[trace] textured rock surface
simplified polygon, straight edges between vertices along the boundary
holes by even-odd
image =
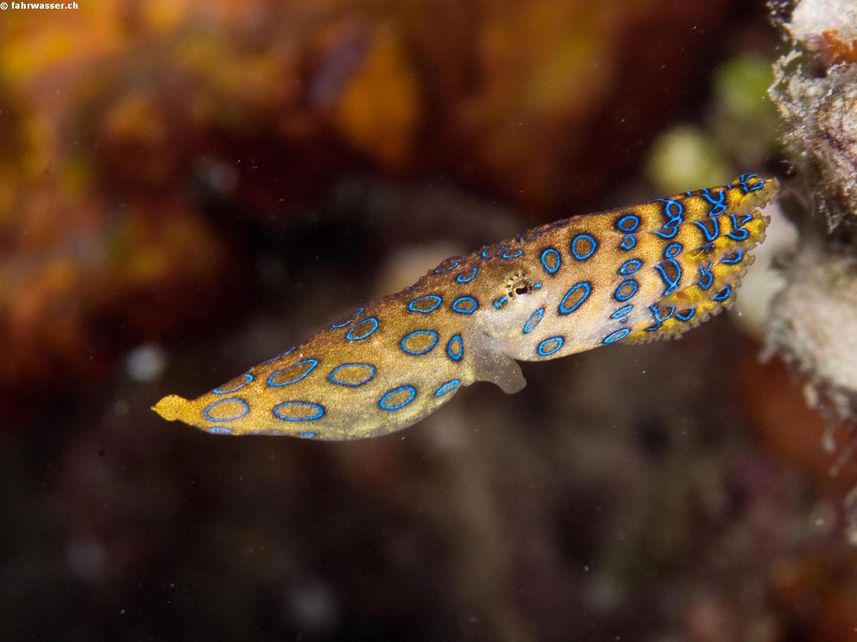
[[[788,285],[773,301],[770,332],[789,360],[809,378],[806,391],[807,400],[814,406],[823,405],[832,419],[840,421],[852,418],[855,410],[853,399],[857,386],[857,259],[848,254],[836,255],[815,245],[803,248],[788,269]],[[824,397],[820,399],[817,389],[824,390]]]

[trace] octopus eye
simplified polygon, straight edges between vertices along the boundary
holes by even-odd
[[[509,277],[506,286],[507,294],[509,298],[514,298],[532,293],[533,289],[534,289],[532,281],[525,274],[517,273]]]

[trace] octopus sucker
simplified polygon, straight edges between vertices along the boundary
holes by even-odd
[[[763,240],[768,220],[761,210],[778,192],[777,180],[744,173],[730,184],[697,190],[596,214],[576,216],[530,230],[509,241],[486,246],[471,255],[448,258],[407,289],[362,305],[300,344],[192,400],[169,394],[152,408],[167,421],[177,420],[215,434],[272,434],[331,440],[349,440],[384,435],[413,425],[477,381],[492,382],[509,394],[521,390],[526,384],[517,361],[544,361],[615,343],[639,343],[677,337],[732,304],[743,273],[752,261],[751,250]]]

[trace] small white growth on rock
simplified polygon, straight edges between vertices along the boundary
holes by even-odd
[[[809,377],[809,389],[805,391],[808,402],[815,407],[829,402],[837,420],[847,419],[853,410],[848,394],[857,391],[857,259],[846,255],[837,255],[816,246],[807,246],[797,256],[788,271],[789,286],[775,298],[771,310],[769,345],[770,349],[780,352]]]
[[[830,31],[836,31],[840,40],[849,41],[857,39],[857,3],[853,0],[801,0],[794,9],[788,29],[793,39],[800,41],[810,42],[820,34]]]

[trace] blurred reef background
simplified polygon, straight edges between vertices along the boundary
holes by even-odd
[[[463,0],[80,2],[79,11],[0,11],[0,503],[0,638],[12,640],[451,640],[836,641],[857,639],[857,551],[847,495],[857,482],[852,454],[857,365],[857,275],[853,223],[857,205],[857,8],[848,0],[765,4],[735,0],[516,0],[493,2]],[[377,440],[332,445],[279,438],[223,438],[161,421],[148,407],[168,391],[194,396],[282,350],[361,301],[408,285],[439,260],[556,219],[728,181],[744,170],[792,178],[733,310],[672,343],[607,348],[523,369],[530,385],[515,397],[477,385],[414,428]]]

